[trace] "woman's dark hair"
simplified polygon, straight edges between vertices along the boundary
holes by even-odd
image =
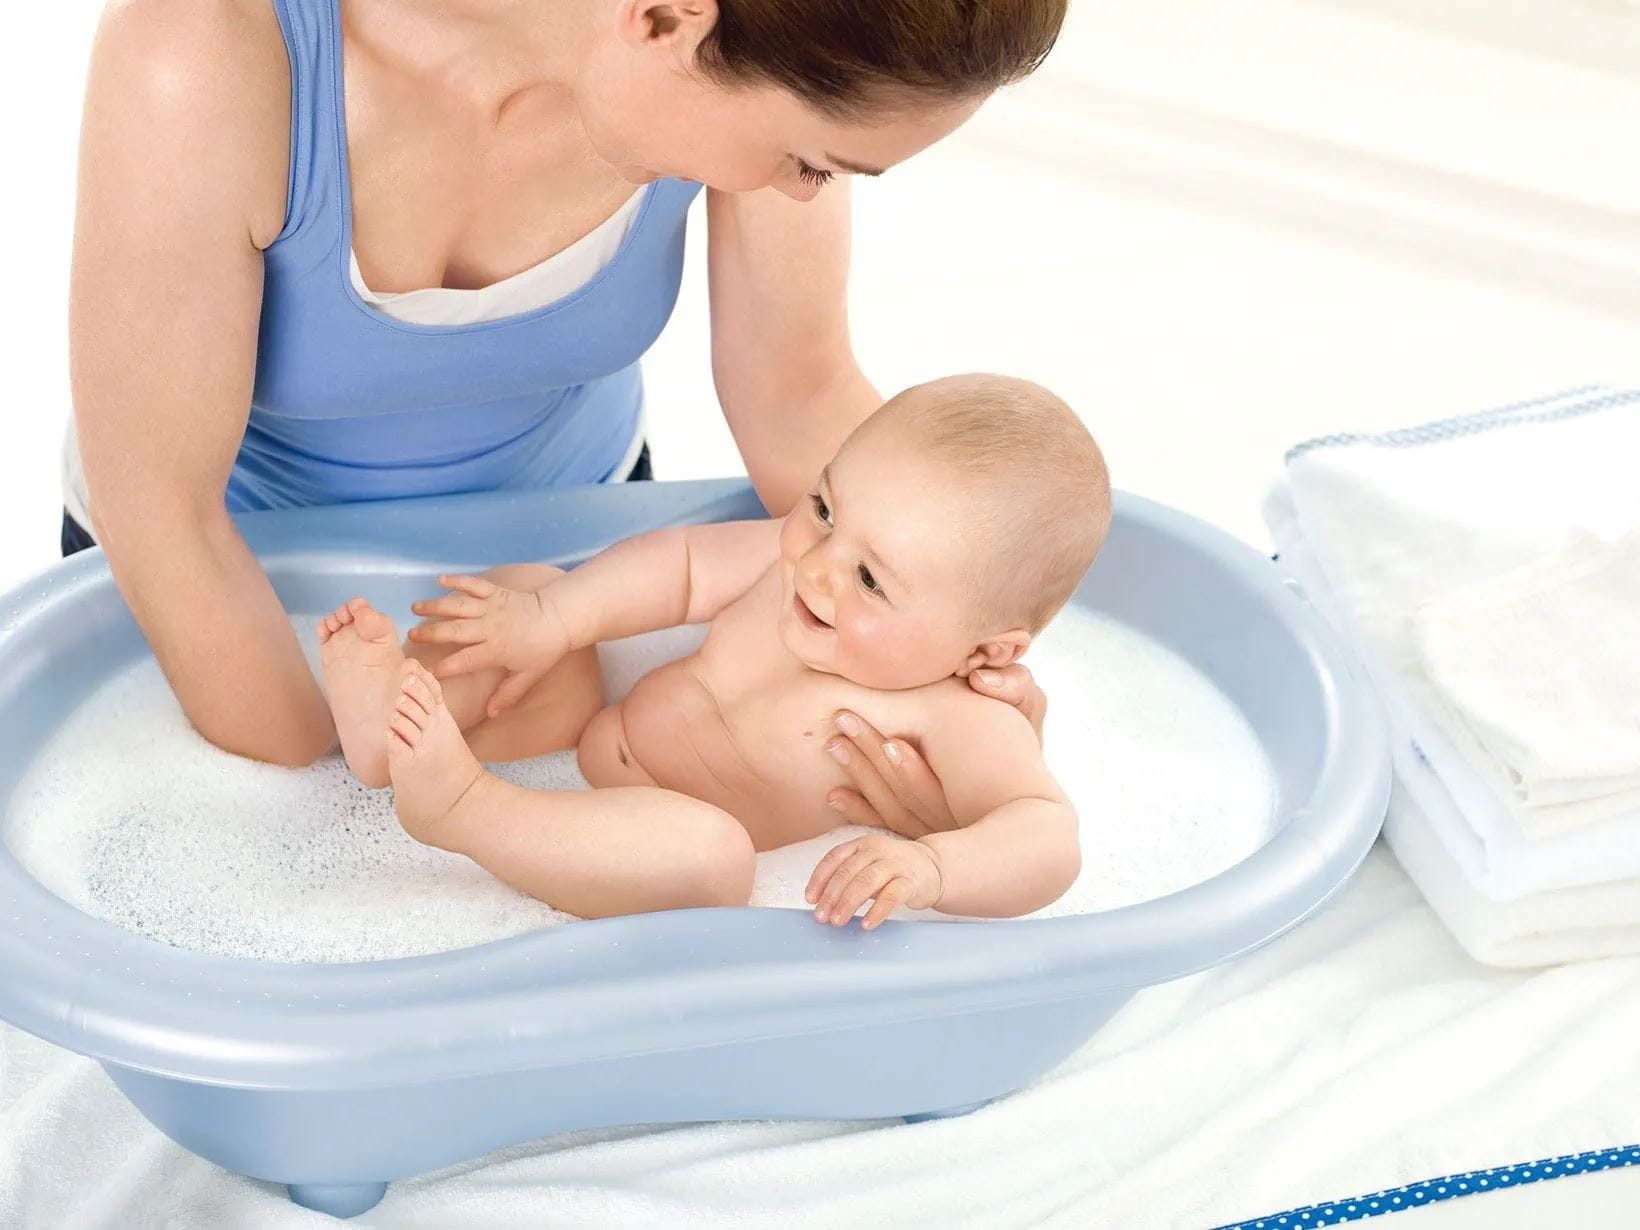
[[[1065,16],[1067,0],[718,0],[718,20],[696,54],[702,70],[721,81],[760,79],[785,88],[817,110],[840,119],[858,119],[874,111],[923,98],[958,100],[983,96],[1034,71],[1053,46]]]

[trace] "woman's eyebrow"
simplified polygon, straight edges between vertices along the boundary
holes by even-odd
[[[885,172],[881,169],[868,167],[850,162],[827,152],[824,157],[836,167],[846,172],[873,177],[880,176]]]

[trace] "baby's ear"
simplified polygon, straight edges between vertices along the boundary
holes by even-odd
[[[969,656],[966,664],[967,670],[1004,667],[1018,660],[1025,652],[1032,640],[1032,634],[1023,628],[1016,628],[991,637],[979,644]]]

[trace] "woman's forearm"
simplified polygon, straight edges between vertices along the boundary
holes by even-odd
[[[852,360],[828,379],[804,387],[758,392],[721,390],[726,417],[759,498],[772,517],[783,517],[817,480],[820,472],[854,428],[881,406],[883,398]]]
[[[198,513],[179,509],[171,514],[147,509],[142,517],[122,517],[104,510],[97,521],[114,578],[184,712],[200,735],[224,750],[253,759],[289,766],[308,765],[334,745],[334,728],[328,706],[274,589],[225,511],[202,524]]]

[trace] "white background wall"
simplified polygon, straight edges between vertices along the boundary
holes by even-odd
[[[879,181],[859,183],[852,301],[858,352],[885,394],[940,372],[989,368],[1036,377],[1073,401],[1105,447],[1118,485],[1187,508],[1263,545],[1258,499],[1286,444],[1330,430],[1401,424],[1633,372],[1640,353],[1640,7],[1620,0],[1073,0],[1073,20],[1047,66],[1031,81],[997,98],[962,132]],[[60,506],[57,454],[69,410],[65,320],[79,110],[96,2],[63,0],[18,11],[0,108],[8,129],[6,190],[0,200],[12,272],[0,301],[7,441],[0,453],[0,588],[56,559]],[[708,384],[703,228],[697,225],[678,311],[648,364],[653,449],[660,478],[742,473]]]

